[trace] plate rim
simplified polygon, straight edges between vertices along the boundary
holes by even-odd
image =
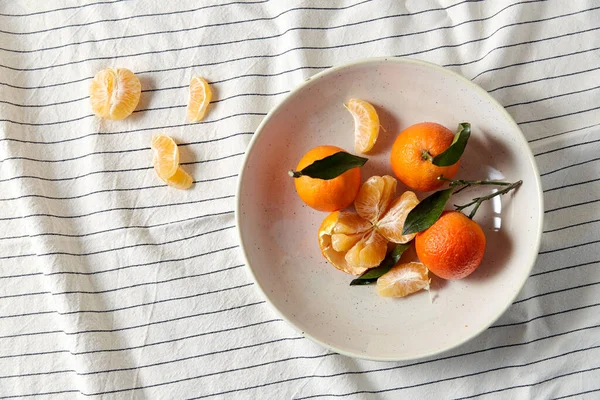
[[[359,359],[390,362],[418,360],[448,352],[474,339],[484,332],[504,314],[521,292],[536,262],[541,244],[544,216],[544,209],[543,194],[540,174],[532,151],[522,131],[514,119],[499,102],[484,89],[460,74],[440,65],[426,61],[407,57],[370,57],[356,60],[331,67],[309,77],[292,89],[281,101],[271,108],[256,129],[246,149],[241,165],[236,188],[235,207],[235,215],[236,231],[246,268],[256,286],[271,308],[292,328],[306,338],[333,352],[346,356]],[[249,261],[241,231],[240,224],[241,191],[248,159],[263,129],[278,111],[284,107],[298,92],[314,81],[344,69],[360,65],[382,63],[386,62],[417,65],[432,69],[438,72],[450,75],[464,83],[487,100],[507,119],[509,123],[518,133],[517,137],[521,140],[528,160],[533,169],[538,197],[538,224],[535,230],[537,237],[536,243],[529,257],[526,277],[519,284],[519,289],[496,314],[490,321],[474,333],[460,340],[445,348],[435,350],[415,356],[405,357],[389,356],[372,356],[356,353],[336,347],[311,335],[294,324],[273,302],[256,277]]]

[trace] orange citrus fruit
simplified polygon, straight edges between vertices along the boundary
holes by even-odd
[[[397,178],[407,186],[415,190],[426,191],[433,191],[445,183],[437,178],[442,175],[446,178],[450,179],[454,177],[459,167],[460,161],[450,166],[442,167],[434,165],[430,159],[445,151],[452,143],[454,135],[450,130],[439,124],[430,122],[426,122],[413,125],[399,134],[392,148],[390,159],[392,168]]]
[[[410,262],[408,263],[400,263],[391,268],[388,272],[378,278],[376,288],[379,295],[385,297],[404,297],[408,295],[424,289],[429,291],[430,280],[428,276],[428,270],[426,266],[419,262]]]
[[[151,147],[153,154],[153,162],[155,171],[161,179],[166,180],[175,174],[179,165],[179,153],[177,145],[171,137],[164,135],[153,135],[151,143]]]
[[[361,176],[360,170],[357,166],[330,180],[324,180],[303,176],[294,179],[296,190],[301,200],[314,209],[321,211],[335,211],[348,207],[354,200],[360,187]],[[324,158],[333,154],[344,150],[334,146],[319,146],[307,152],[298,163],[296,170],[299,171],[316,161]]]
[[[99,117],[114,120],[120,120],[125,118],[133,112],[139,101],[141,92],[141,83],[135,74],[128,69],[120,68],[116,69],[108,68],[98,72],[92,81],[89,88],[90,100],[93,112]]]
[[[445,279],[461,279],[472,273],[481,263],[486,248],[486,238],[480,226],[460,212],[456,211],[445,211],[435,223],[426,230],[417,234],[415,241],[417,256],[435,275]]]
[[[201,77],[195,76],[191,79],[189,90],[189,99],[187,109],[187,119],[191,122],[197,122],[202,120],[212,99],[212,91],[206,80]]]
[[[396,180],[389,176],[373,176],[362,185],[354,203],[356,212],[335,212],[326,217],[319,229],[319,243],[321,251],[327,260],[337,268],[345,272],[355,275],[359,275],[368,269],[379,265],[385,257],[390,241],[405,243],[411,240],[416,234],[402,236],[402,229],[407,215],[419,202],[413,192],[407,192],[392,201],[395,195],[396,187]]]
[[[355,141],[355,151],[359,153],[368,153],[373,147],[378,137],[380,126],[379,117],[374,107],[369,103],[365,101],[351,98],[345,106],[352,115],[354,119]]]

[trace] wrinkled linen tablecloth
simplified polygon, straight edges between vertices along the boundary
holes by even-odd
[[[600,31],[600,2],[591,0],[391,1],[376,0],[142,1],[0,1],[0,399],[36,396],[47,398],[186,398],[289,399],[346,397],[351,399],[458,398],[600,398]],[[530,144],[542,177],[545,207],[544,231],[538,261],[514,305],[487,332],[453,351],[417,362],[382,363],[358,360],[334,354],[300,336],[271,310],[248,276],[236,236],[233,210],[237,177],[246,147],[262,118],[297,84],[327,67],[370,56],[409,56],[446,66],[487,89],[517,121]],[[130,68],[141,78],[143,92],[135,114],[122,121],[102,121],[92,115],[86,93],[91,77],[107,66]],[[150,137],[158,132],[172,135],[181,145],[181,161],[197,182],[191,191],[170,190],[160,183],[151,167]],[[191,75],[201,75],[211,82],[216,96],[206,122],[196,125],[184,123],[187,88]]]

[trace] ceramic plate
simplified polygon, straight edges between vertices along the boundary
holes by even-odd
[[[517,125],[504,109],[482,89],[466,79],[442,67],[411,59],[386,58],[365,60],[329,69],[307,80],[269,113],[257,130],[246,153],[239,181],[236,216],[240,239],[247,264],[258,288],[281,316],[305,336],[336,352],[355,357],[379,360],[409,360],[437,354],[462,344],[485,330],[510,306],[525,282],[535,261],[541,236],[543,212],[540,180],[530,149]],[[461,121],[471,122],[473,130],[456,179],[499,179],[524,182],[517,192],[484,203],[475,218],[487,235],[487,247],[482,264],[470,277],[456,281],[434,280],[431,293],[425,291],[400,299],[378,297],[374,286],[348,286],[353,277],[330,266],[319,252],[317,230],[327,214],[313,210],[301,202],[287,173],[310,148],[325,144],[335,145],[353,152],[353,119],[343,104],[351,98],[367,100],[377,108],[383,130],[362,171],[363,181],[373,175],[393,174],[389,162],[390,147],[400,131],[415,123],[431,120],[455,130]],[[479,194],[489,193],[490,187],[478,187],[459,193],[450,203],[462,203]],[[398,194],[407,189],[399,181]],[[421,200],[427,194],[417,193]]]

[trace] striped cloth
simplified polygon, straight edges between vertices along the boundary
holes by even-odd
[[[445,398],[542,399],[600,398],[600,91],[600,2],[592,0],[391,1],[373,0],[142,1],[0,0],[0,399],[36,396],[47,398],[188,399],[192,398],[295,399],[345,397],[352,399]],[[300,336],[271,310],[249,280],[236,239],[233,210],[237,176],[245,149],[261,119],[290,89],[325,68],[366,56],[411,56],[449,67],[485,88],[512,114],[528,139],[541,173],[546,207],[543,240],[538,260],[517,301],[492,328],[454,351],[418,362],[384,363],[357,360],[334,354]],[[107,66],[130,68],[140,77],[143,91],[136,113],[124,121],[102,121],[91,115],[86,91],[92,76]],[[182,164],[196,179],[192,191],[169,190],[158,181],[151,167],[150,138],[154,133],[170,134],[180,143]],[[187,86],[192,75],[202,75],[212,83],[216,96],[207,120],[199,124],[185,124]]]

